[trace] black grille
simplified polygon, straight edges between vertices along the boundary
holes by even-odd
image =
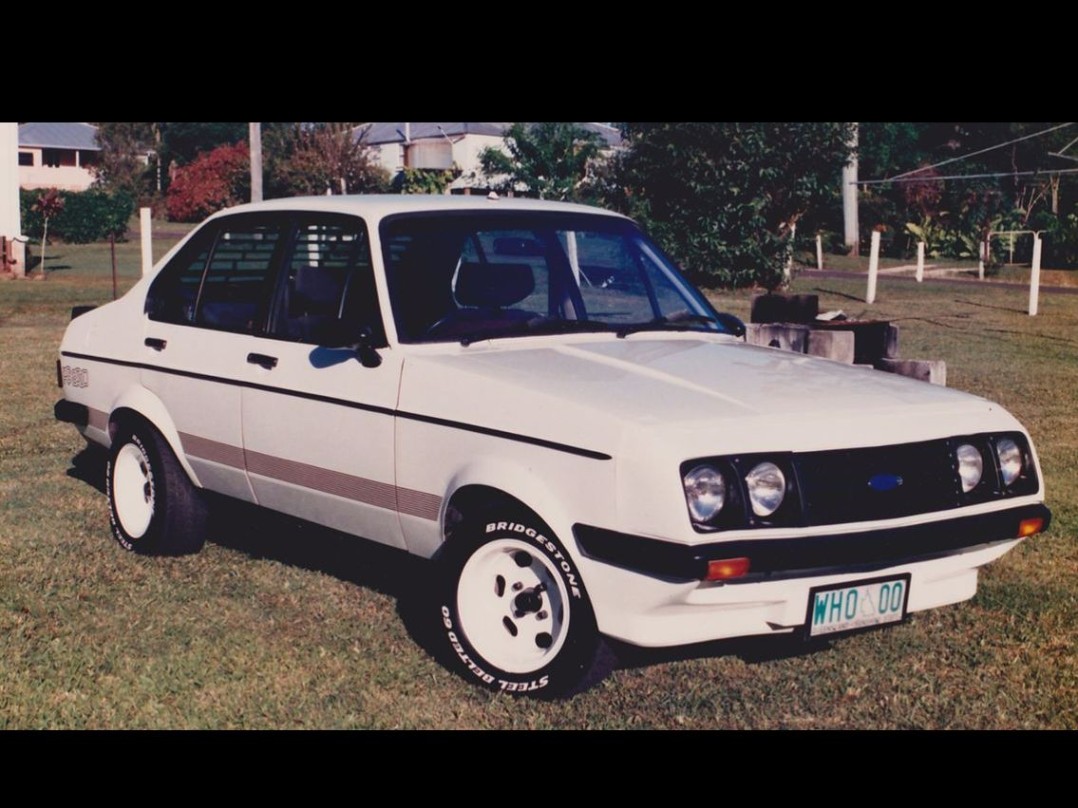
[[[1029,443],[1021,432],[1002,432],[949,437],[915,443],[801,453],[780,452],[695,459],[681,464],[682,478],[694,466],[707,463],[717,469],[726,479],[728,502],[716,517],[706,524],[692,523],[698,533],[749,528],[821,526],[898,518],[916,514],[938,512],[996,500],[1037,493],[1039,484]],[[776,464],[787,480],[786,498],[774,513],[762,517],[753,513],[746,481],[751,469],[763,461]],[[968,491],[963,491],[956,451],[963,443],[975,447],[983,462],[981,479]],[[1021,454],[1021,469],[1017,478],[1004,485],[998,457],[998,444],[1006,439],[1015,442]]]
[[[809,525],[822,525],[892,518],[959,507],[961,489],[949,440],[859,449],[796,454],[794,459],[806,520]]]

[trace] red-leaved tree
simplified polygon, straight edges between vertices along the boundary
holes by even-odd
[[[50,188],[44,192],[33,206],[33,210],[41,214],[43,221],[43,234],[41,244],[41,258],[39,279],[43,280],[46,278],[45,259],[49,220],[60,214],[65,206],[65,200],[56,188]]]
[[[170,221],[199,221],[222,208],[248,201],[250,192],[249,149],[245,141],[232,145],[221,146],[199,156],[189,164],[177,169],[169,187],[167,197],[167,209]]]

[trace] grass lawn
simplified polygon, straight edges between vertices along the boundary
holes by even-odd
[[[877,305],[863,304],[864,279],[800,279],[793,291],[821,294],[821,308],[899,321],[902,357],[946,359],[950,386],[994,398],[1017,415],[1033,433],[1045,473],[1054,525],[985,570],[974,601],[913,616],[908,624],[808,648],[775,638],[701,645],[672,651],[632,651],[603,683],[569,701],[544,703],[485,693],[444,670],[425,652],[406,604],[414,566],[399,554],[334,534],[236,510],[218,521],[203,553],[182,559],[146,558],[122,552],[109,535],[100,457],[86,453],[74,428],[53,421],[56,351],[72,304],[105,302],[111,294],[107,246],[50,247],[48,281],[0,281],[0,728],[1078,728],[1078,548],[1078,296],[1042,295],[1038,318],[1027,317],[1023,292],[973,284],[970,288],[880,280]],[[122,289],[138,278],[138,241],[120,246]],[[715,293],[718,305],[748,319],[750,293]]]

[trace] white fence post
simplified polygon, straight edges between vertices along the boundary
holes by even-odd
[[[818,234],[817,233],[816,241],[817,269],[822,271],[823,267],[822,235]]]
[[[141,207],[140,213],[141,249],[142,268],[141,271],[143,276],[147,275],[153,265],[152,238],[151,208],[147,207]]]
[[[1030,287],[1029,306],[1028,312],[1030,316],[1035,316],[1038,312],[1040,271],[1041,267],[1041,254],[1042,242],[1039,233],[1035,232],[1034,237],[1032,263]]]
[[[925,245],[925,241],[919,241],[917,248],[917,257],[916,280],[919,283],[923,282],[924,272],[924,265]]]
[[[877,229],[872,231],[871,238],[870,259],[868,277],[868,282],[866,298],[866,303],[871,304],[875,302],[879,258],[880,240],[880,233]]]
[[[982,241],[979,245],[979,253],[978,276],[979,280],[984,280],[986,253],[985,249],[986,243]]]

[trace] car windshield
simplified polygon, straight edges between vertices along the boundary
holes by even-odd
[[[713,309],[629,220],[600,215],[507,211],[499,213],[453,212],[399,215],[383,221],[380,232],[398,336],[402,342],[473,341],[498,337],[589,331],[613,331],[622,336],[640,330],[659,329],[726,331]]]

